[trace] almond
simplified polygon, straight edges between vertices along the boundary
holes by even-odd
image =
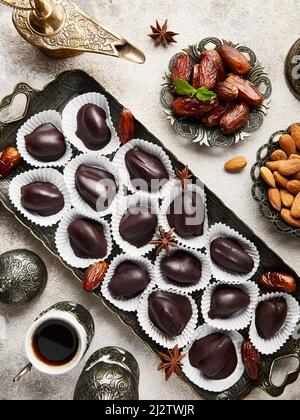
[[[296,180],[300,181],[300,172],[299,172],[293,176],[293,179]]]
[[[269,201],[273,208],[274,208],[279,211],[281,211],[282,207],[282,204],[281,197],[279,189],[275,188],[270,188],[268,191],[268,197]]]
[[[298,150],[300,151],[300,126],[297,124],[293,124],[291,128],[291,135],[295,143]]]
[[[289,156],[292,154],[295,154],[297,151],[296,145],[292,137],[288,134],[285,134],[281,136],[279,143],[282,150]]]
[[[293,217],[290,210],[288,209],[282,209],[281,212],[281,216],[284,221],[291,226],[298,228],[300,228],[300,220]]]
[[[277,171],[279,170],[279,166],[282,161],[276,161],[272,162],[268,162],[266,163],[266,167],[272,171],[272,172]]]
[[[294,197],[291,193],[284,189],[281,189],[280,192],[282,204],[287,208],[291,208],[293,204],[295,198]]]
[[[271,156],[271,160],[274,161],[287,160],[288,157],[286,153],[282,150],[278,149],[273,152]]]
[[[293,160],[280,161],[279,164],[279,169],[278,169],[281,175],[286,176],[292,176],[299,172],[300,170],[300,160],[298,159],[291,159]]]
[[[289,179],[280,174],[278,171],[275,171],[273,175],[277,184],[281,187],[284,188],[286,188],[287,184],[289,181]]]
[[[260,171],[261,176],[263,179],[270,187],[275,188],[276,186],[276,184],[275,179],[271,170],[266,167],[262,167]]]
[[[295,195],[297,195],[300,191],[300,181],[296,180],[291,180],[293,181],[289,181],[287,185],[287,190],[291,193]]]
[[[293,154],[289,156],[289,159],[300,159],[300,155],[296,154]]]
[[[246,159],[243,157],[237,157],[230,160],[226,163],[224,167],[227,172],[232,173],[237,173],[242,171],[247,165],[248,164]]]
[[[292,217],[297,218],[295,219],[300,219],[300,193],[298,193],[294,201],[292,206],[291,213]]]

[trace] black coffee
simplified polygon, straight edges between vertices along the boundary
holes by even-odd
[[[49,320],[44,323],[37,329],[33,338],[33,346],[36,356],[44,363],[54,366],[62,366],[73,360],[78,350],[79,342],[77,334],[73,327],[64,321],[56,320]]]

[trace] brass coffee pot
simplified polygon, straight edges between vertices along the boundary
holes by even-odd
[[[0,0],[0,2],[14,8],[13,17],[13,22],[17,30],[22,37],[31,44],[40,49],[43,53],[52,58],[66,58],[75,56],[85,52],[97,53],[125,59],[140,64],[145,63],[145,56],[142,51],[131,44],[120,35],[107,28],[85,13],[71,0]]]

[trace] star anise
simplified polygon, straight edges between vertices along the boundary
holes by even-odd
[[[177,178],[181,181],[183,187],[184,187],[187,181],[192,178],[192,176],[189,170],[188,164],[181,172],[179,169],[176,169],[176,174]]]
[[[159,354],[160,357],[162,361],[158,368],[158,371],[165,370],[166,380],[167,382],[175,372],[176,376],[180,376],[181,375],[183,363],[181,362],[186,356],[180,353],[178,345],[176,345],[176,347],[172,350],[168,350],[168,354],[160,353]]]
[[[151,37],[155,42],[156,46],[158,46],[161,44],[166,48],[167,48],[169,44],[173,43],[177,43],[177,42],[174,38],[180,34],[170,31],[168,31],[168,21],[167,19],[162,27],[156,20],[156,27],[155,27],[151,25],[152,33],[147,36]]]
[[[171,229],[168,233],[160,225],[159,230],[154,239],[149,243],[157,246],[157,250],[156,251],[157,255],[164,251],[166,252],[169,257],[170,254],[170,248],[176,248],[177,246],[176,242],[175,241],[176,239],[174,235],[175,229]]]

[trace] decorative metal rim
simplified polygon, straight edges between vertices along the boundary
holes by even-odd
[[[268,143],[262,146],[257,153],[257,162],[253,166],[251,170],[251,177],[253,182],[252,193],[254,200],[258,202],[262,215],[274,225],[274,226],[279,232],[291,235],[300,240],[300,228],[295,228],[290,226],[285,222],[282,219],[279,212],[274,209],[269,202],[267,195],[268,188],[260,177],[260,171],[261,167],[265,166],[266,162],[270,160],[270,156],[275,150],[279,148],[279,137],[284,134],[290,134],[291,130],[291,126],[284,130],[278,131],[272,134]]]
[[[161,89],[160,100],[169,121],[177,133],[194,143],[198,143],[209,147],[221,147],[228,148],[237,143],[244,140],[249,137],[261,127],[270,107],[270,99],[272,92],[272,84],[267,74],[264,70],[264,66],[258,61],[256,55],[250,48],[233,43],[230,41],[225,41],[229,44],[248,56],[250,61],[251,69],[246,78],[253,82],[261,91],[264,97],[264,103],[258,108],[252,108],[250,112],[250,118],[246,126],[231,136],[224,136],[218,128],[210,129],[195,123],[192,123],[186,119],[176,117],[173,112],[171,106],[173,95],[173,88],[171,78],[171,73],[175,60],[183,53],[181,52],[172,57],[168,69],[163,76],[164,82]],[[189,54],[194,62],[199,61],[200,54],[205,50],[208,45],[213,44],[218,50],[221,46],[223,41],[217,38],[209,37],[204,39],[197,44],[190,46],[182,51]]]

